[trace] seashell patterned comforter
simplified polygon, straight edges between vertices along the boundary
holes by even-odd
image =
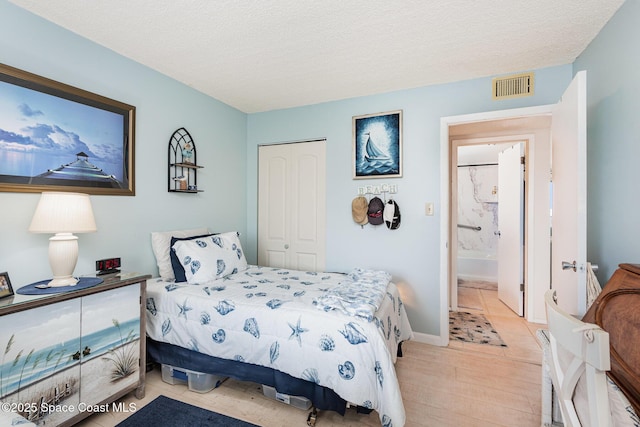
[[[379,308],[370,320],[335,310],[323,311],[316,307],[318,298],[335,289],[346,276],[338,273],[319,273],[255,266],[250,266],[247,270],[210,282],[194,285],[164,282],[160,279],[147,281],[147,334],[154,340],[169,343],[210,355],[269,367],[332,389],[346,401],[378,411],[382,426],[404,426],[405,413],[394,365],[396,360],[398,343],[412,338],[413,334],[396,286],[391,281],[387,286]]]

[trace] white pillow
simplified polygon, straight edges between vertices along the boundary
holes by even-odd
[[[182,240],[174,242],[173,249],[184,268],[187,282],[191,284],[202,283],[218,279],[247,269],[247,262],[240,243],[237,232],[229,232],[190,240]]]
[[[195,236],[209,233],[208,228],[196,228],[198,229],[179,230],[163,232],[152,232],[151,235],[152,247],[158,267],[160,276],[165,280],[175,280],[170,258],[170,245],[171,237],[178,237],[182,238]]]

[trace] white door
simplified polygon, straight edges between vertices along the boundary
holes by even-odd
[[[259,146],[258,221],[258,265],[270,266],[283,268],[287,266],[287,246],[290,238],[289,223],[291,196],[289,177],[291,167],[290,148],[286,145]]]
[[[325,141],[314,141],[301,143],[259,146],[258,222],[258,263],[261,265],[312,271],[322,271],[325,267],[325,258],[326,166]]]
[[[586,310],[586,70],[577,73],[554,110],[552,118],[552,252],[551,262],[552,288],[556,290],[559,307],[572,314],[582,316]]]
[[[524,316],[524,167],[521,160],[524,152],[524,143],[520,142],[500,152],[498,156],[498,226],[499,230],[498,249],[498,298],[519,316]]]

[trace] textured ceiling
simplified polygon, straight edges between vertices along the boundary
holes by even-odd
[[[614,0],[265,0],[9,0],[19,6],[247,113],[279,109],[448,82],[509,73],[571,63],[593,39],[625,0]]]

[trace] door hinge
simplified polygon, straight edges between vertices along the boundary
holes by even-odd
[[[524,292],[525,289],[524,284],[525,283],[521,283],[520,286],[520,292]]]
[[[524,165],[525,163],[525,156],[521,156],[520,161],[521,159],[521,164]]]

